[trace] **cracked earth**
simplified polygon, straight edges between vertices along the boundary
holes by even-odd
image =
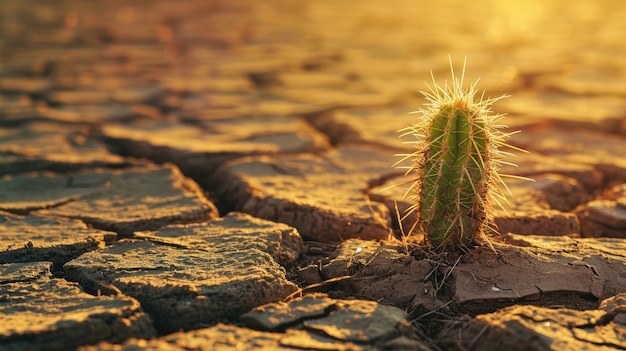
[[[334,350],[625,350],[626,342],[626,124],[625,7],[613,0],[584,3],[524,1],[484,2],[363,1],[353,5],[337,1],[294,2],[275,0],[259,2],[205,1],[24,1],[0,2],[0,350]],[[399,222],[395,212],[412,206],[404,196],[409,178],[392,165],[412,148],[396,131],[415,122],[431,72],[439,80],[449,79],[448,55],[458,67],[467,56],[466,82],[481,78],[478,86],[487,96],[512,95],[493,106],[511,131],[520,130],[509,142],[530,152],[517,154],[502,171],[535,181],[509,180],[509,203],[494,214],[499,233],[492,238],[493,248],[477,246],[466,252],[434,253],[422,247],[408,248],[396,239],[415,222],[411,215]]]

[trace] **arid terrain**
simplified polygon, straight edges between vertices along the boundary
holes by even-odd
[[[580,2],[525,0],[471,2],[455,0],[321,1],[136,0],[128,1],[0,1],[0,350],[419,350],[626,350],[626,29],[626,6],[616,0]],[[450,81],[450,59],[458,77],[467,61],[463,79],[490,97],[511,95],[494,103],[493,112],[506,114],[501,129],[513,133],[503,173],[510,192],[494,214],[493,245],[441,251],[401,242],[402,231],[414,225],[415,216],[398,219],[414,200],[404,195],[415,177],[394,166],[402,154],[413,152],[415,136],[399,137],[398,130],[418,122],[428,83]]]

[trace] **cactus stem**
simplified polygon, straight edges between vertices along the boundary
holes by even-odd
[[[456,75],[450,58],[452,82],[445,81],[443,86],[438,85],[431,71],[432,85],[426,84],[429,90],[422,93],[427,101],[425,107],[415,112],[422,115],[421,121],[400,131],[401,136],[414,136],[413,140],[406,142],[415,146],[414,153],[399,155],[403,157],[396,165],[408,160],[412,160],[412,166],[406,167],[406,174],[413,177],[412,184],[405,195],[415,200],[401,219],[413,214],[417,217],[416,225],[403,235],[422,234],[433,247],[441,248],[450,246],[464,248],[483,239],[488,240],[485,234],[496,229],[493,219],[493,206],[497,205],[503,209],[508,201],[502,189],[509,193],[509,189],[503,181],[503,177],[524,178],[499,174],[502,165],[515,165],[502,159],[513,154],[500,148],[506,148],[516,151],[524,151],[505,142],[515,132],[507,133],[501,130],[507,126],[498,123],[504,115],[491,112],[491,105],[508,95],[493,98],[485,97],[484,90],[478,98],[476,88],[478,80],[467,88],[463,87],[466,63],[465,59],[460,79]]]

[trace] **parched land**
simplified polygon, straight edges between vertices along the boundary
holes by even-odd
[[[626,350],[626,60],[626,9],[619,1],[605,0],[588,3],[520,1],[482,3],[461,1],[357,1],[130,1],[0,1],[0,350],[434,350]],[[495,104],[493,113],[506,113],[501,128],[514,134],[508,142],[515,147],[501,173],[517,176],[505,179],[510,192],[494,214],[496,230],[489,245],[440,252],[401,241],[402,231],[415,225],[415,216],[401,216],[414,200],[406,196],[414,176],[392,166],[413,149],[414,136],[399,137],[398,130],[416,123],[432,74],[440,84],[450,79],[450,57],[458,77],[467,58],[464,80],[491,96],[511,95]]]

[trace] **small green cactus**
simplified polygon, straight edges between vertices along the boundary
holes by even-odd
[[[497,123],[504,115],[491,113],[491,104],[507,95],[496,98],[484,98],[484,93],[477,99],[476,82],[468,88],[463,88],[465,62],[461,78],[455,77],[451,61],[452,83],[446,81],[443,87],[437,84],[431,71],[433,86],[427,85],[431,92],[423,92],[428,102],[423,110],[415,111],[423,114],[421,122],[403,129],[403,136],[414,135],[417,140],[410,142],[417,145],[415,152],[405,155],[403,160],[412,159],[412,164],[406,172],[415,176],[410,191],[415,202],[406,212],[417,214],[417,223],[406,235],[414,234],[416,230],[422,233],[430,244],[437,248],[452,247],[467,247],[483,237],[489,228],[493,228],[493,206],[507,200],[498,184],[508,190],[498,172],[504,162],[503,157],[510,154],[499,149],[503,146],[518,149],[504,142],[512,134],[500,131],[503,126]]]

